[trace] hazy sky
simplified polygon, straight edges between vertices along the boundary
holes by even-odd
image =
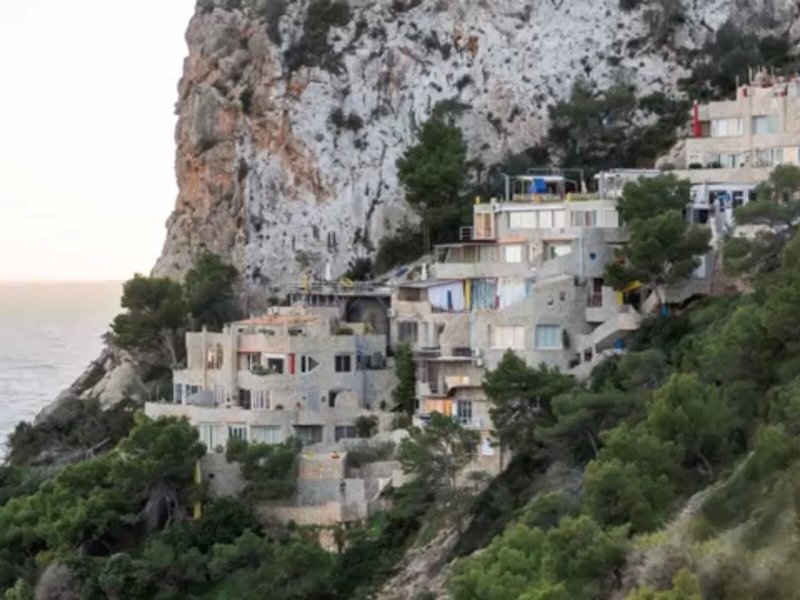
[[[186,50],[184,34],[196,0],[4,0],[0,9],[0,72],[3,78],[0,93],[0,280],[125,279],[135,271],[149,271],[160,250],[164,235],[164,225],[177,195],[173,166],[176,88]]]

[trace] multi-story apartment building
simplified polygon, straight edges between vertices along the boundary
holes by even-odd
[[[147,403],[147,416],[186,416],[198,430],[201,439],[210,450],[224,447],[230,437],[266,443],[279,443],[293,436],[307,443],[330,442],[355,436],[355,421],[359,416],[378,415],[384,425],[389,417],[388,409],[395,377],[387,365],[387,336],[372,333],[367,324],[343,322],[339,307],[317,308],[292,307],[275,309],[266,315],[231,324],[219,334],[206,331],[186,333],[187,366],[173,372],[174,389],[172,402]]]
[[[750,83],[739,87],[735,99],[712,102],[694,106],[692,116],[692,135],[685,143],[685,153],[678,174],[696,183],[719,184],[753,184],[766,180],[773,168],[780,164],[800,165],[800,78],[779,77],[762,72],[755,75]]]
[[[619,171],[601,176],[607,185],[596,194],[572,194],[565,192],[568,183],[560,175],[515,177],[510,183],[507,199],[474,205],[473,226],[463,229],[459,243],[438,246],[430,279],[398,284],[392,299],[392,340],[412,346],[418,368],[418,390],[421,418],[435,411],[458,418],[465,425],[482,431],[481,455],[490,462],[498,449],[491,447],[488,405],[480,388],[485,370],[495,368],[507,350],[513,350],[531,365],[545,364],[584,378],[607,355],[624,349],[626,337],[640,325],[636,293],[618,293],[603,282],[605,266],[615,258],[615,250],[627,241],[617,210],[617,198],[624,182],[658,172]]]

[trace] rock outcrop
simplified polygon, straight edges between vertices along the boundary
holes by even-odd
[[[368,255],[407,213],[398,184],[395,163],[437,101],[456,99],[469,107],[460,120],[472,157],[487,165],[536,144],[547,127],[547,108],[567,94],[576,78],[586,77],[601,88],[621,79],[635,85],[640,93],[673,90],[686,71],[687,58],[729,17],[753,27],[794,28],[795,8],[790,0],[684,0],[685,17],[672,36],[668,47],[654,42],[652,10],[659,11],[660,0],[644,0],[636,10],[622,11],[617,0],[491,0],[349,0],[349,15],[329,23],[308,5],[329,6],[319,0],[201,0],[187,32],[189,51],[179,89],[176,169],[180,192],[155,274],[181,276],[198,247],[205,246],[233,261],[245,278],[248,295],[254,300],[296,281],[301,270],[322,272],[327,261],[340,274],[354,256]]]

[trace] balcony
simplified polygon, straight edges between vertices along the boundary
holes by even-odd
[[[603,305],[603,292],[595,292],[589,294],[587,298],[587,308],[601,308]]]
[[[483,419],[475,417],[459,417],[454,415],[451,418],[466,429],[475,430],[482,430],[489,429],[489,423]],[[416,416],[422,424],[426,425],[430,424],[431,418],[431,414],[421,413]]]
[[[451,356],[455,358],[473,358],[473,349],[470,347],[453,347],[451,352]]]
[[[441,347],[437,345],[438,346],[420,346],[414,350],[414,355],[420,358],[434,358],[440,356],[441,352]]]

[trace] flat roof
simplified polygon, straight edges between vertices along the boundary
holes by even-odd
[[[404,288],[423,289],[462,282],[458,279],[436,279],[434,280],[428,280],[405,282],[399,283],[397,287]]]

